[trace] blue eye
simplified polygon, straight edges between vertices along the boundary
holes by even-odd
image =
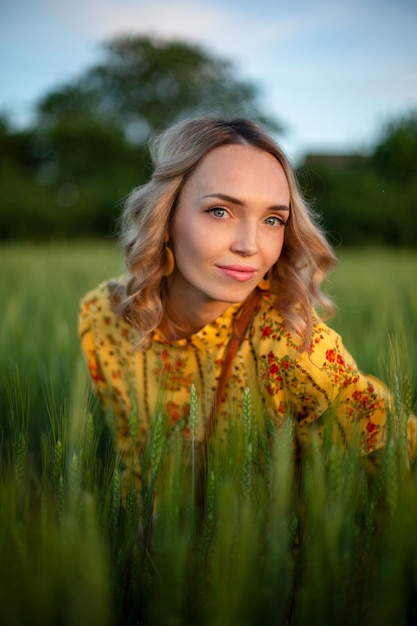
[[[224,218],[226,215],[226,211],[224,208],[218,207],[214,207],[208,210],[209,213],[218,218]]]
[[[277,216],[271,216],[267,218],[266,218],[265,222],[267,225],[274,226],[285,226],[285,221],[281,218]]]

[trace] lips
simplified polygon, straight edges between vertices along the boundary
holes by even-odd
[[[218,266],[218,268],[222,273],[230,278],[239,282],[245,282],[251,280],[257,271],[256,268],[245,266],[233,265],[227,266]]]

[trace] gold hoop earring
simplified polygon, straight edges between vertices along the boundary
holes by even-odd
[[[169,235],[167,232],[164,237],[165,246],[164,246],[166,258],[163,272],[163,276],[168,276],[173,273],[175,265],[175,261],[173,253],[171,249],[168,245],[169,239]]]
[[[270,288],[270,281],[268,277],[268,274],[267,274],[259,281],[258,286],[258,288],[264,291],[268,291]]]

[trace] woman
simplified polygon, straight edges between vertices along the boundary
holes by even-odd
[[[337,334],[319,319],[315,307],[331,314],[331,304],[320,290],[320,283],[335,262],[334,254],[301,196],[291,166],[279,147],[264,130],[244,118],[230,121],[209,117],[180,122],[161,135],[151,146],[155,167],[151,181],[131,193],[124,212],[122,235],[127,267],[126,277],[100,285],[83,299],[80,316],[80,337],[94,386],[103,404],[115,417],[119,451],[127,466],[137,471],[137,458],[149,432],[152,417],[160,410],[173,422],[182,425],[185,438],[189,437],[190,386],[195,385],[199,402],[199,417],[195,439],[202,441],[215,429],[220,436],[240,409],[243,392],[248,386],[257,398],[257,409],[279,426],[289,414],[293,417],[299,441],[307,441],[313,429],[320,436],[325,414],[335,413],[338,437],[346,441],[359,430],[363,452],[368,455],[383,446],[386,415],[385,390],[379,381],[360,372]],[[132,446],[132,428],[136,439]]]

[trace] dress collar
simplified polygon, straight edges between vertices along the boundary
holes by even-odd
[[[243,305],[243,303],[234,303],[228,307],[224,313],[211,322],[204,326],[198,331],[188,337],[179,339],[171,340],[167,339],[161,330],[157,327],[153,332],[153,341],[160,344],[175,347],[184,347],[191,344],[196,345],[204,345],[208,347],[215,345],[222,345],[227,341],[230,336],[235,318],[237,314]]]

